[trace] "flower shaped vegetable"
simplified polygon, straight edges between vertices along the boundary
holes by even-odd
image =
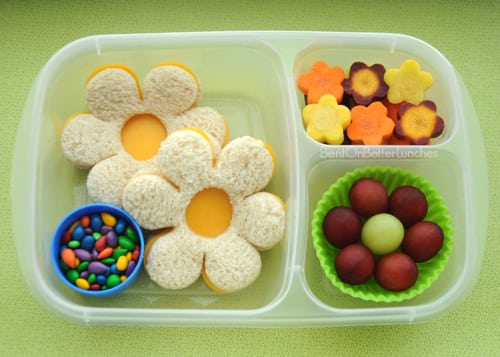
[[[348,108],[343,105],[338,105],[336,99],[331,95],[328,94],[323,96],[319,99],[318,103],[306,105],[303,111],[303,120],[306,127],[306,131],[310,137],[319,142],[322,142],[330,144],[341,144],[344,140],[344,129],[346,129],[351,120],[351,114]]]
[[[307,96],[307,104],[317,103],[320,98],[324,95],[329,94],[333,95],[336,99],[337,103],[341,103],[342,101],[344,90],[342,84],[345,77],[343,69],[337,66],[329,67],[328,64],[322,61],[318,61],[313,64],[310,72],[302,74],[299,79],[298,82],[299,89]]]
[[[433,78],[431,74],[420,70],[420,66],[418,62],[414,60],[406,60],[399,69],[388,69],[384,76],[384,80],[387,84],[389,88],[387,94],[388,100],[392,103],[399,103],[403,101],[415,104],[418,104],[423,101],[425,92],[433,83]]]
[[[364,62],[354,62],[351,66],[349,72],[349,78],[347,78],[343,81],[343,85],[345,93],[352,95],[355,103],[359,105],[369,105],[373,100],[383,98],[386,94],[388,89],[387,85],[384,81],[385,67],[381,64],[375,64],[371,66],[366,65]]]
[[[193,72],[184,65],[176,63],[163,63],[156,66],[146,74],[141,88],[136,74],[129,68],[123,65],[105,65],[95,70],[89,77],[86,83],[85,94],[86,104],[91,113],[77,113],[68,119],[63,129],[61,143],[64,154],[72,163],[81,168],[90,169],[87,181],[88,194],[94,200],[121,206],[121,198],[126,182],[140,169],[155,165],[159,144],[171,133],[186,127],[197,127],[208,132],[213,139],[221,145],[225,143],[227,136],[227,125],[221,114],[209,107],[197,107],[201,97],[201,91],[198,80]]]
[[[232,140],[217,154],[214,150],[211,139],[200,130],[183,130],[171,134],[161,145],[159,150],[158,171],[139,173],[126,186],[123,197],[124,208],[146,229],[170,228],[155,236],[148,244],[145,256],[145,267],[151,279],[165,289],[181,289],[193,284],[201,274],[208,286],[218,292],[231,292],[242,289],[252,283],[260,275],[261,265],[259,250],[270,249],[282,239],[284,233],[285,217],[284,205],[280,198],[270,193],[260,191],[271,181],[275,167],[275,158],[271,148],[261,140],[246,136]]]
[[[395,125],[392,119],[387,116],[387,109],[380,101],[371,103],[368,107],[359,105],[352,108],[351,111],[351,123],[347,129],[347,134],[354,144],[377,145],[384,144],[385,141],[391,137]]]
[[[436,114],[436,106],[434,102],[427,99],[418,105],[407,103],[401,106],[398,113],[400,119],[396,125],[394,133],[398,138],[407,139],[411,141],[411,143],[419,145],[424,145],[428,144],[430,139],[439,136],[444,129],[444,120]]]

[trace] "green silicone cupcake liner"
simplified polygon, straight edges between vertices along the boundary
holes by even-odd
[[[313,244],[321,266],[331,283],[343,292],[350,295],[367,301],[382,302],[398,302],[412,298],[420,294],[432,284],[444,269],[450,256],[453,245],[453,230],[451,218],[444,200],[430,182],[409,171],[397,168],[376,166],[359,168],[349,172],[332,184],[319,201],[313,213],[312,228]],[[443,245],[438,253],[430,260],[417,264],[419,272],[418,279],[412,287],[404,291],[394,292],[382,288],[373,277],[367,282],[359,285],[353,285],[342,282],[335,271],[334,264],[335,258],[340,250],[329,244],[324,235],[322,227],[323,219],[329,210],[337,206],[350,206],[348,195],[349,190],[352,184],[359,179],[364,177],[378,179],[385,187],[389,194],[398,187],[404,185],[411,185],[420,189],[426,196],[428,203],[428,211],[424,220],[436,222],[442,229],[444,234]]]

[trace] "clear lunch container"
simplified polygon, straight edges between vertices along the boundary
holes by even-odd
[[[290,327],[410,323],[435,319],[454,309],[472,289],[478,277],[486,239],[488,208],[488,181],[484,147],[477,117],[466,88],[452,65],[433,47],[415,38],[399,34],[271,31],[167,33],[91,36],[74,41],[57,52],[44,67],[35,80],[20,122],[13,161],[11,189],[14,236],[20,267],[27,285],[35,298],[48,308],[70,321],[94,325],[235,326]],[[119,62],[131,67],[141,79],[153,65],[166,61],[183,62],[197,74],[203,90],[202,105],[212,106],[224,115],[231,129],[231,139],[243,135],[249,135],[265,140],[273,147],[278,161],[276,173],[266,191],[275,193],[285,201],[287,213],[286,233],[283,241],[273,249],[261,253],[263,262],[261,275],[251,286],[234,294],[219,294],[207,288],[201,280],[186,289],[175,291],[164,290],[152,283],[144,270],[131,287],[118,296],[107,299],[90,298],[72,291],[58,279],[50,262],[51,237],[59,221],[71,210],[90,202],[86,190],[86,172],[71,165],[62,152],[59,140],[65,119],[75,112],[85,110],[84,83],[88,75],[99,65]],[[449,262],[437,280],[421,294],[407,301],[391,303],[367,302],[342,293],[325,277],[316,256],[311,237],[311,219],[316,203],[335,180],[355,168],[376,165],[408,169],[430,181],[444,198],[453,222],[455,242]],[[446,121],[445,132],[428,146],[331,146],[315,142],[306,134],[302,120],[304,97],[297,87],[297,78],[319,60],[347,69],[355,61],[384,64],[386,68],[399,67],[404,59],[416,59],[423,69],[433,75],[434,83],[425,96],[438,104],[439,115]]]

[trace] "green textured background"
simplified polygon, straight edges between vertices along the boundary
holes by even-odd
[[[270,0],[232,1],[66,1],[45,1],[41,2],[1,0],[0,5],[0,151],[0,203],[0,219],[2,250],[0,273],[0,287],[1,291],[0,356],[23,355],[179,355],[373,355],[499,356],[500,347],[500,277],[499,261],[500,251],[498,238],[500,206],[498,182],[500,148],[498,142],[500,131],[500,1],[365,1],[274,1]],[[10,204],[10,173],[16,131],[25,101],[36,75],[55,52],[69,42],[88,35],[111,33],[206,31],[212,30],[301,30],[391,32],[406,34],[420,38],[438,49],[456,68],[466,84],[475,106],[483,132],[488,159],[490,183],[490,202],[488,239],[479,281],[466,300],[449,314],[437,320],[413,325],[292,329],[158,328],[134,327],[86,327],[66,322],[52,315],[34,300],[22,281],[13,243]]]

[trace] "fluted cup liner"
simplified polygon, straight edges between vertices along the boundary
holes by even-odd
[[[451,218],[444,200],[436,189],[426,180],[420,176],[407,170],[391,167],[382,167],[378,166],[359,168],[349,172],[333,183],[318,202],[313,214],[312,227],[312,234],[313,244],[322,269],[332,284],[343,292],[353,297],[375,302],[398,302],[410,299],[420,294],[433,283],[444,269],[449,259],[453,245],[453,228]],[[425,194],[428,202],[428,211],[424,220],[434,222],[442,228],[444,235],[443,245],[437,254],[432,258],[424,262],[417,263],[419,273],[418,278],[414,285],[408,289],[398,292],[389,291],[381,287],[373,277],[365,283],[356,285],[347,284],[339,279],[334,266],[335,258],[340,249],[333,247],[325,238],[322,227],[323,219],[329,210],[337,206],[350,206],[348,195],[351,185],[360,178],[371,178],[379,180],[385,187],[389,194],[400,186],[407,185],[415,186]]]

